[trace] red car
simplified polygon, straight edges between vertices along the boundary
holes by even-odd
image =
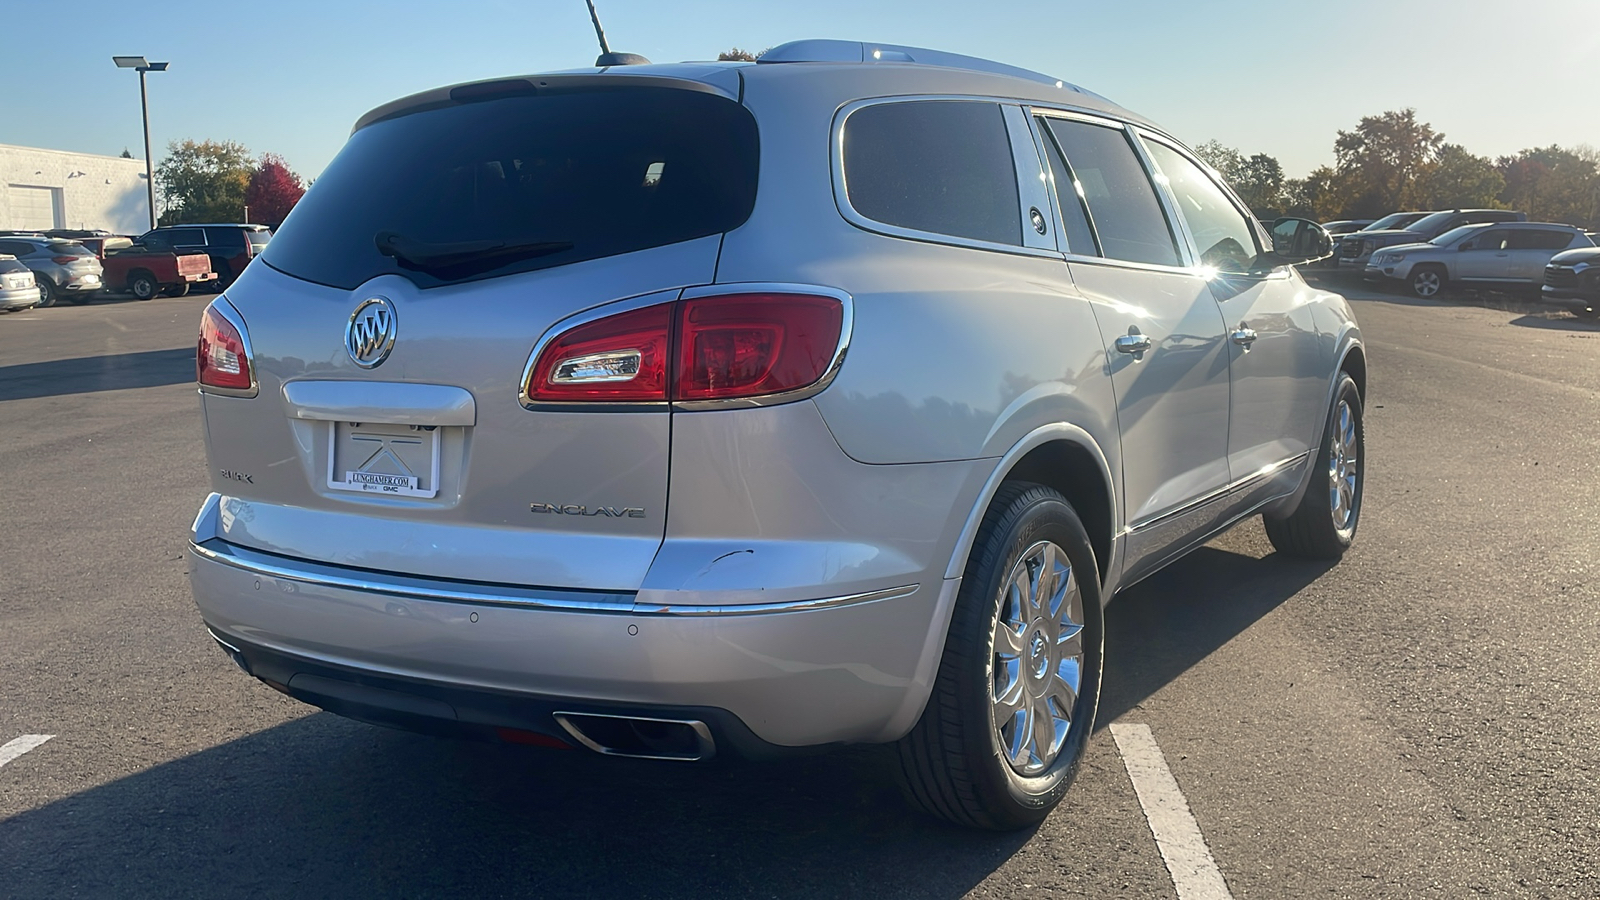
[[[130,292],[137,300],[150,300],[159,292],[175,297],[187,294],[191,286],[216,279],[210,258],[204,253],[176,254],[169,249],[138,243],[126,236],[80,238],[81,243],[100,259],[103,269],[102,282],[107,290]]]
[[[271,238],[271,230],[265,225],[241,224],[186,224],[159,227],[140,237],[138,241],[146,246],[184,253],[205,253],[211,258],[212,270],[216,275],[215,286],[220,289],[225,288],[241,274],[247,264],[266,247]]]

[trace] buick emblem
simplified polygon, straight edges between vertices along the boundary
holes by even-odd
[[[376,367],[386,359],[393,347],[397,334],[397,319],[394,307],[388,299],[381,297],[372,297],[362,302],[351,316],[346,330],[345,343],[348,352],[355,365],[368,369]]]

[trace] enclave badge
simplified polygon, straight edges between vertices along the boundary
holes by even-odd
[[[397,336],[397,317],[392,303],[384,297],[372,297],[362,302],[352,314],[346,329],[345,341],[348,353],[355,364],[366,369],[374,368],[384,361],[392,349]]]
[[[643,508],[604,506],[600,506],[591,510],[583,505],[561,505],[535,502],[530,504],[530,511],[539,514],[551,514],[590,517],[601,516],[612,518],[645,518],[645,512]]]

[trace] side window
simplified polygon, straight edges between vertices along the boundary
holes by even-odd
[[[1472,240],[1470,249],[1482,251],[1501,251],[1507,249],[1511,232],[1504,229],[1487,230]]]
[[[243,249],[245,245],[243,233],[239,228],[205,228],[204,232],[206,237],[205,242],[208,246],[217,246],[229,249]]]
[[[202,230],[198,228],[178,228],[163,233],[170,245],[181,247],[194,246],[204,246],[206,242]]]
[[[32,252],[33,246],[19,242],[14,242],[0,241],[0,254],[9,254],[20,258],[28,255]]]
[[[1104,257],[1167,266],[1181,266],[1181,258],[1150,179],[1122,129],[1057,118],[1048,118],[1049,129],[1066,157],[1092,219]]]
[[[1572,233],[1550,229],[1519,229],[1511,232],[1508,249],[1517,250],[1527,249],[1536,250],[1546,250],[1565,249],[1573,239]]]
[[[1155,141],[1146,141],[1146,146],[1160,173],[1170,188],[1180,213],[1199,250],[1202,264],[1227,272],[1247,272],[1258,254],[1254,230],[1247,219],[1205,172],[1170,147]]]
[[[1023,243],[1020,201],[1010,141],[999,104],[974,101],[907,101],[871,105],[854,111],[845,122],[843,136],[843,171],[849,205],[860,215],[877,222],[923,232],[1019,246]]]
[[[1068,252],[1085,256],[1097,256],[1101,254],[1087,215],[1083,190],[1064,158],[1044,119],[1037,120],[1054,180],[1068,245]]]
[[[139,243],[144,246],[153,250],[167,250],[171,248],[171,244],[168,233],[162,232],[150,232],[140,238]]]

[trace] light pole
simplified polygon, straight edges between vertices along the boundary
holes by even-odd
[[[113,56],[114,63],[120,68],[133,68],[138,71],[140,80],[141,102],[149,210],[150,229],[155,229],[157,222],[153,178],[153,163],[151,151],[146,82],[146,73],[152,71],[166,71],[169,62],[149,62],[144,56]]]

